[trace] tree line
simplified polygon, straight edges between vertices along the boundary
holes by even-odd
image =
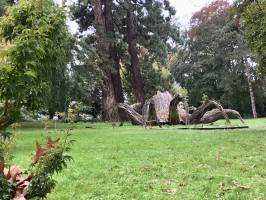
[[[94,115],[101,114],[103,120],[117,120],[125,117],[123,113],[116,108],[116,104],[124,102],[134,103],[138,102],[143,103],[158,90],[163,91],[167,90],[174,94],[181,93],[187,97],[191,105],[197,106],[206,97],[220,101],[224,106],[238,110],[243,114],[257,116],[265,116],[265,57],[266,53],[264,32],[266,15],[266,3],[262,0],[237,0],[232,6],[225,0],[216,0],[194,13],[190,21],[189,29],[185,31],[181,30],[176,19],[176,12],[168,0],[125,0],[121,1],[99,0],[78,0],[68,6],[64,0],[62,6],[57,5],[51,0],[21,0],[17,1],[1,0],[0,5],[1,67],[0,81],[1,117],[4,125],[7,119],[11,122],[14,117],[6,113],[16,113],[22,106],[32,110],[47,109],[52,117],[56,111],[65,111],[71,101],[79,101],[94,108]],[[71,35],[67,29],[66,22],[67,16],[78,24],[79,30],[75,35]]]

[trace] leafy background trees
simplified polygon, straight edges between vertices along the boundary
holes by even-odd
[[[203,96],[220,101],[224,106],[238,110],[243,114],[256,116],[257,112],[262,117],[265,113],[265,84],[264,71],[265,53],[263,31],[265,14],[264,10],[265,5],[264,1],[237,0],[232,6],[225,0],[216,0],[193,14],[188,30],[181,31],[175,17],[176,12],[169,1],[131,0],[121,1],[79,0],[66,5],[62,8],[49,0],[32,2],[24,0],[18,2],[4,0],[0,2],[0,14],[3,16],[0,21],[1,35],[1,112],[4,117],[4,102],[15,107],[17,111],[23,106],[31,110],[47,110],[52,118],[56,111],[66,111],[71,101],[79,101],[93,108],[93,116],[101,115],[102,119],[111,120],[126,118],[121,111],[115,109],[117,103],[126,102],[130,103],[143,102],[159,90],[163,91],[168,90],[173,93],[182,91],[189,98],[189,103],[196,106],[200,104]],[[66,14],[78,24],[79,31],[72,37],[66,27]]]
[[[178,27],[171,22],[171,18],[175,13],[174,9],[170,5],[168,1],[119,1],[117,5],[113,2],[102,1],[105,6],[105,11],[101,10],[100,16],[95,16],[95,7],[92,1],[79,1],[72,6],[72,15],[79,25],[81,33],[87,32],[89,29],[89,34],[81,34],[81,38],[77,43],[86,43],[87,47],[95,50],[88,53],[95,54],[100,58],[107,59],[106,63],[111,63],[107,70],[102,67],[100,63],[94,63],[94,71],[99,71],[102,76],[106,78],[107,73],[111,73],[110,80],[106,81],[108,86],[113,85],[114,89],[114,103],[123,102],[125,98],[131,102],[143,102],[146,98],[155,93],[158,88],[159,84],[158,80],[162,79],[163,76],[161,68],[161,64],[165,64],[168,53],[174,51],[179,37]],[[108,97],[104,95],[106,86],[103,80],[101,84],[102,100],[102,104],[103,114],[109,112],[107,107],[113,108],[104,102]],[[104,53],[97,43],[109,43],[109,53],[107,49]],[[105,23],[105,27],[100,27],[100,17],[104,17]],[[166,16],[164,12],[168,13]],[[171,41],[172,45],[168,42]],[[84,47],[85,45],[79,45]]]
[[[220,101],[226,107],[237,109],[243,114],[256,116],[258,111],[260,116],[264,115],[265,102],[264,79],[256,63],[260,63],[257,52],[251,51],[249,43],[246,39],[245,26],[241,23],[250,4],[254,5],[253,1],[236,1],[234,5],[230,5],[226,0],[217,0],[196,12],[191,19],[190,28],[185,32],[180,32],[179,28],[174,21],[175,9],[166,1],[119,1],[111,5],[112,13],[112,28],[106,33],[108,38],[114,42],[117,56],[110,60],[116,60],[116,67],[113,66],[113,73],[117,73],[121,80],[124,99],[130,103],[141,102],[151,96],[158,90],[174,90],[173,86],[178,83],[187,90],[190,104],[199,105],[204,95]],[[86,41],[87,49],[94,49],[92,54],[99,55],[95,44],[97,35],[95,29],[95,20],[93,6],[93,1],[80,1],[72,5],[72,19],[78,23],[81,32],[80,41]],[[99,71],[95,64],[91,66],[94,71]]]
[[[245,10],[242,15],[241,21],[246,41],[253,52],[255,52],[257,57],[257,61],[259,65],[260,70],[264,75],[265,73],[266,56],[266,49],[265,45],[266,39],[265,31],[266,11],[266,2],[259,0],[261,1],[256,1],[247,6]]]
[[[13,114],[18,112],[21,107],[24,106],[31,110],[35,110],[46,104],[46,98],[51,92],[54,86],[53,75],[59,70],[65,70],[65,64],[68,60],[71,37],[65,25],[65,15],[64,11],[49,0],[44,0],[31,1],[21,0],[16,4],[8,8],[7,14],[0,18],[0,33],[2,50],[1,48],[0,78],[1,82],[0,91],[0,98],[2,103],[1,118],[1,123],[0,128],[5,127],[15,120]],[[57,73],[58,77],[62,76],[65,73]]]
[[[264,96],[262,80],[256,73],[256,69],[252,66],[252,61],[253,55],[247,46],[239,23],[234,17],[232,8],[227,1],[218,0],[203,8],[198,12],[194,13],[191,19],[191,27],[187,33],[184,47],[179,53],[179,58],[176,64],[173,68],[173,72],[183,87],[187,88],[189,93],[189,100],[193,105],[197,105],[200,101],[203,94],[220,101],[224,106],[234,108],[238,110],[243,114],[249,114],[251,110],[251,102],[249,98],[256,99],[256,103],[257,109],[260,114],[264,113]]]

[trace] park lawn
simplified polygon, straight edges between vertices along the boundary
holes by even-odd
[[[61,200],[116,199],[183,199],[199,200],[206,199],[221,199],[262,200],[266,199],[266,119],[246,120],[252,128],[240,130],[178,130],[175,126],[159,128],[147,129],[137,126],[126,125],[122,127],[113,128],[110,124],[97,123],[92,125],[96,129],[86,129],[87,124],[74,124],[73,134],[72,138],[76,140],[71,153],[74,159],[66,170],[55,176],[58,183],[54,191],[48,196],[48,200]],[[41,126],[22,128],[17,129],[16,145],[13,153],[15,157],[13,162],[21,165],[26,169],[30,161],[30,155],[34,148],[36,139],[43,140],[43,135],[47,135]],[[62,134],[50,127],[47,134],[53,137],[57,137]],[[62,124],[56,124],[59,129],[68,125]]]

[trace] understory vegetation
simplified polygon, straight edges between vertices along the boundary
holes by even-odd
[[[48,196],[48,200],[68,200],[73,198],[82,200],[93,199],[197,199],[248,199],[266,199],[265,187],[266,177],[265,163],[266,155],[265,151],[266,141],[265,131],[266,127],[265,118],[255,120],[246,120],[246,124],[250,126],[250,129],[236,130],[215,130],[210,131],[188,130],[178,130],[176,126],[163,126],[163,128],[155,127],[151,129],[145,129],[139,126],[134,126],[126,124],[122,127],[112,128],[111,124],[101,123],[92,124],[78,123],[73,126],[72,137],[76,142],[72,149],[71,154],[75,159],[64,172],[55,177],[58,183],[54,191]],[[13,153],[15,157],[13,161],[20,164],[25,168],[29,162],[29,155],[34,148],[35,139],[41,140],[45,136],[57,137],[61,135],[60,130],[70,125],[62,124],[56,124],[57,131],[53,131],[55,126],[52,122],[47,130],[43,130],[43,124],[35,123],[33,124],[22,124],[16,134],[16,143]],[[219,121],[218,124],[222,125],[225,121]]]

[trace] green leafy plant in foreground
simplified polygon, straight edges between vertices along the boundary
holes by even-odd
[[[4,148],[1,148],[0,156],[0,200],[24,200],[28,199],[33,200],[41,199],[45,198],[48,193],[50,193],[55,186],[57,182],[53,179],[53,175],[60,172],[67,167],[67,162],[73,159],[68,153],[70,149],[70,145],[74,141],[69,139],[70,134],[67,130],[66,135],[63,139],[57,138],[59,139],[54,140],[49,137],[48,136],[45,144],[41,145],[37,142],[35,152],[33,153],[31,166],[24,175],[18,165],[14,165],[8,168],[5,167],[4,156],[2,156],[4,153]]]

